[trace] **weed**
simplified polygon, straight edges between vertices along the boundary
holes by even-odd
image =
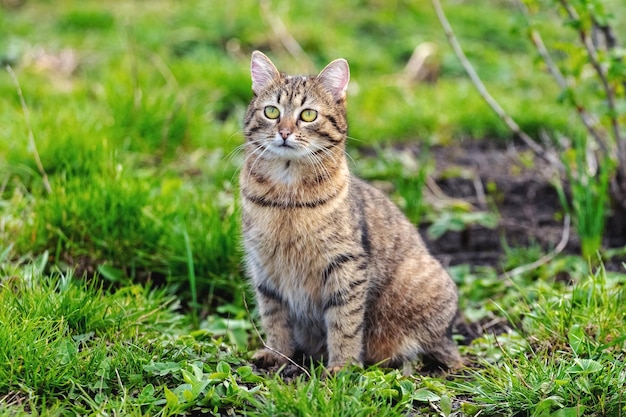
[[[431,407],[442,406],[446,408],[446,401],[450,401],[445,391],[437,392],[443,388],[434,384],[430,389],[413,378],[402,377],[399,372],[384,372],[378,369],[364,370],[346,370],[327,380],[319,379],[324,370],[311,371],[311,379],[300,377],[291,384],[286,384],[277,378],[268,382],[268,388],[274,395],[263,400],[249,415],[258,416],[292,415],[343,416],[367,416],[371,415],[402,416],[415,409],[428,412]]]
[[[577,232],[581,240],[581,251],[584,258],[591,261],[595,260],[601,248],[609,202],[609,184],[613,175],[614,169],[612,161],[607,159],[597,162],[590,148],[591,143],[583,136],[573,138],[570,145],[561,145],[568,150],[562,153],[562,157],[566,172],[572,200],[570,209],[561,186],[557,187],[562,204],[568,211],[572,211]]]
[[[545,286],[533,294],[526,292],[528,298],[521,311],[522,331],[530,343],[521,350],[501,337],[493,341],[502,353],[502,359],[495,362],[484,362],[485,371],[473,372],[475,380],[470,384],[461,384],[460,388],[476,395],[475,399],[482,402],[488,414],[507,414],[522,411],[538,415],[618,415],[624,406],[622,395],[626,382],[626,347],[624,334],[625,330],[623,319],[626,293],[622,285],[608,279],[603,269],[599,269],[596,273],[574,286],[566,297],[560,292]]]

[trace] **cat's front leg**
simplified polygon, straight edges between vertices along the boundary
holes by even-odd
[[[253,355],[252,359],[259,367],[266,368],[283,365],[288,362],[295,352],[292,330],[289,321],[289,311],[286,303],[278,292],[270,285],[266,281],[256,284],[255,289],[262,328],[264,329],[266,336],[265,344],[267,347],[258,351]]]
[[[363,340],[365,325],[365,308],[368,282],[362,269],[358,267],[358,257],[339,257],[339,258],[330,264],[325,275],[326,285],[326,293],[325,302],[323,306],[325,322],[327,331],[328,371],[334,374],[348,364],[362,365]]]

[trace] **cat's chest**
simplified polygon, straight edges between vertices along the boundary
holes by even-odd
[[[284,218],[274,224],[266,219],[263,225],[259,224],[244,232],[247,252],[253,257],[255,263],[261,270],[261,277],[271,282],[272,287],[276,288],[283,297],[295,306],[313,305],[320,304],[323,294],[323,271],[327,264],[326,260],[332,250],[329,244],[328,227],[323,227],[324,231],[312,232],[306,227],[292,223]]]
[[[306,285],[313,288],[322,284],[317,279],[321,274],[325,264],[323,260],[328,256],[322,247],[323,241],[319,236],[302,234],[287,233],[283,230],[279,235],[267,233],[259,233],[254,240],[253,249],[267,274],[276,280],[280,281],[279,285],[295,287]]]

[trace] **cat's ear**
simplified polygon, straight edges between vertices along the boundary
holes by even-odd
[[[262,91],[272,84],[273,80],[280,77],[280,73],[269,58],[260,51],[253,51],[251,59],[251,68],[252,90],[257,95]]]
[[[334,99],[337,101],[341,100],[345,98],[350,76],[349,66],[347,61],[344,59],[336,59],[330,63],[321,71],[317,77],[321,82],[323,86],[327,88],[332,94]]]

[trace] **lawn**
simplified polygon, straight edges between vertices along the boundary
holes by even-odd
[[[515,143],[511,132],[481,99],[450,47],[429,1],[173,1],[0,1],[0,267],[0,416],[127,415],[374,416],[447,415],[626,416],[626,250],[606,239],[596,257],[581,257],[575,245],[548,258],[556,246],[529,241],[522,245],[509,244],[503,235],[497,262],[450,261],[447,268],[459,287],[461,311],[471,335],[456,335],[468,368],[446,375],[412,374],[379,368],[349,369],[327,379],[317,363],[290,379],[257,371],[248,360],[261,341],[254,324],[254,301],[242,273],[237,181],[242,145],[241,118],[250,98],[249,53],[259,48],[288,72],[315,72],[337,56],[350,61],[352,82],[348,93],[351,169],[386,190],[433,243],[480,228],[493,231],[505,216],[497,206],[506,197],[493,181],[484,183],[484,208],[458,198],[434,199],[424,183],[467,178],[467,171],[438,166],[435,156],[476,143],[503,150]],[[559,96],[560,90],[540,64],[514,1],[468,0],[442,3],[466,53],[494,97],[531,137],[547,132],[575,137],[584,130]],[[436,45],[437,82],[417,84],[406,79],[405,67],[416,47],[428,41]],[[541,23],[546,38],[561,41],[570,33],[565,25]],[[626,11],[622,2],[605,1],[622,24]],[[566,203],[549,219],[560,225],[571,213]],[[521,149],[520,163],[532,171],[540,166]],[[287,48],[291,36],[303,50]],[[545,257],[535,268],[517,269]],[[573,221],[573,236],[582,223]]]

